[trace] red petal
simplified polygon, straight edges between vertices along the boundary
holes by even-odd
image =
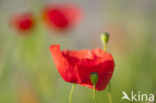
[[[82,12],[81,8],[76,5],[70,4],[66,5],[60,5],[60,10],[61,8],[64,14],[65,16],[66,14],[66,16],[72,25],[74,25],[78,24],[82,21],[83,17],[83,12]]]
[[[97,82],[96,89],[99,90],[104,90],[112,76],[114,69],[114,63],[112,55],[100,49],[96,49],[92,50],[88,50],[74,51],[66,51],[68,50],[63,51],[63,54],[65,58],[69,61],[69,63],[75,64],[77,66],[78,70],[77,74],[79,75],[79,81],[76,82],[82,85],[87,87],[92,88],[93,85],[92,84],[90,80],[90,75],[93,71],[94,72],[98,73],[99,77],[98,84]]]
[[[76,75],[77,69],[74,65],[70,64],[66,58],[65,59],[60,50],[60,46],[58,45],[52,45],[51,47],[50,45],[50,50],[55,64],[57,69],[58,69],[58,71],[64,80],[68,82],[76,83],[78,78],[79,78],[77,74]]]
[[[43,12],[43,16],[45,21],[46,21],[49,26],[55,27],[59,29],[61,29],[65,28],[70,27],[77,24],[81,21],[83,16],[82,11],[78,6],[74,5],[70,4],[72,5],[58,4],[52,4],[54,5],[50,5],[46,6]]]
[[[30,31],[34,25],[34,19],[32,15],[28,13],[26,13],[22,14],[15,15],[15,17],[13,17],[13,19],[11,21],[12,24],[10,25],[14,26],[18,31],[26,32],[24,31]]]
[[[51,50],[53,57],[54,61],[59,72],[64,79],[69,82],[74,82],[87,87],[92,88],[93,86],[90,80],[90,75],[93,71],[94,72],[98,73],[99,77],[99,79],[96,86],[96,90],[104,90],[109,82],[112,76],[114,69],[114,61],[112,55],[100,49],[88,50],[73,51],[65,50],[61,52],[59,46],[57,45],[53,45],[55,46],[51,46]]]
[[[96,85],[96,90],[101,90],[105,89],[105,88],[109,82],[110,78],[111,79],[114,69],[114,62],[111,60],[103,61],[102,60],[100,64],[99,60],[100,61],[99,59],[98,63],[95,61],[91,61],[93,62],[88,61],[89,62],[91,63],[87,63],[87,61],[86,62],[86,63],[81,64],[77,67],[79,68],[78,71],[80,77],[82,81],[80,84],[87,87],[92,88],[93,88],[93,86],[90,80],[90,75],[92,72],[96,72],[97,73],[99,77],[98,81]]]

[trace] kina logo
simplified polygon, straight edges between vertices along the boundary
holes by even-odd
[[[123,97],[122,95],[121,101],[127,100],[133,102],[140,102],[138,103],[145,102],[154,102],[155,97],[154,94],[148,94],[142,93],[139,91],[136,93],[133,92],[135,91],[131,91],[131,95],[130,96],[124,91],[122,91]]]

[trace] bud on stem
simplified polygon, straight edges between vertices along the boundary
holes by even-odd
[[[98,81],[98,74],[96,72],[92,72],[90,75],[91,82],[94,84],[92,85],[96,85]]]
[[[106,33],[101,34],[101,41],[103,44],[104,49],[103,47],[104,51],[106,51],[106,44],[108,43],[109,39],[109,33],[105,32]],[[109,103],[112,103],[112,99],[111,88],[111,83],[109,81],[108,87],[108,91]]]
[[[101,36],[101,42],[102,42],[104,47],[104,51],[106,51],[106,44],[108,43],[109,39],[109,33],[105,32],[106,33],[102,33]]]
[[[96,72],[92,72],[90,75],[90,79],[93,85],[93,97],[95,101],[95,103],[98,103],[96,96],[96,92],[95,94],[96,90],[96,85],[98,81],[98,74]]]

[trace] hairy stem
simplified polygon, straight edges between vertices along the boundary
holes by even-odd
[[[112,103],[112,99],[111,88],[111,83],[109,81],[108,87],[108,91],[109,103]]]
[[[69,96],[69,103],[72,103],[72,96],[76,85],[75,82],[72,86]]]
[[[104,43],[103,46],[104,51],[106,51],[107,47],[106,48],[106,43]]]
[[[96,96],[95,84],[94,86],[93,84],[93,98],[95,102],[96,103],[98,103]]]
[[[108,88],[108,93],[109,103],[112,103],[112,99],[111,88],[111,83],[109,81]],[[103,48],[105,52],[107,48],[106,46],[106,43],[104,43]]]

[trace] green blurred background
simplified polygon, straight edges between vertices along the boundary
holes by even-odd
[[[68,96],[70,91],[71,85],[63,80],[58,73],[53,63],[49,49],[50,44],[60,44],[63,49],[84,49],[103,48],[100,39],[100,34],[105,31],[110,33],[110,40],[108,44],[108,51],[111,52],[114,57],[116,66],[115,67],[115,71],[112,80],[111,79],[112,87],[113,103],[121,103],[122,91],[126,91],[129,95],[132,90],[137,93],[139,91],[142,93],[156,93],[156,29],[156,0],[87,0],[42,0],[0,0],[0,103],[68,103]],[[44,5],[49,3],[73,3],[79,5],[82,9],[84,13],[84,19],[78,26],[66,32],[61,32],[49,31],[41,20],[38,20],[34,29],[29,36],[22,36],[10,28],[9,23],[12,14],[19,12],[28,11],[34,12],[36,17],[40,18],[42,9]],[[73,97],[73,103],[94,103],[91,89],[77,85]],[[96,93],[100,103],[108,103],[107,89]],[[122,101],[125,103],[130,103],[127,101]]]

